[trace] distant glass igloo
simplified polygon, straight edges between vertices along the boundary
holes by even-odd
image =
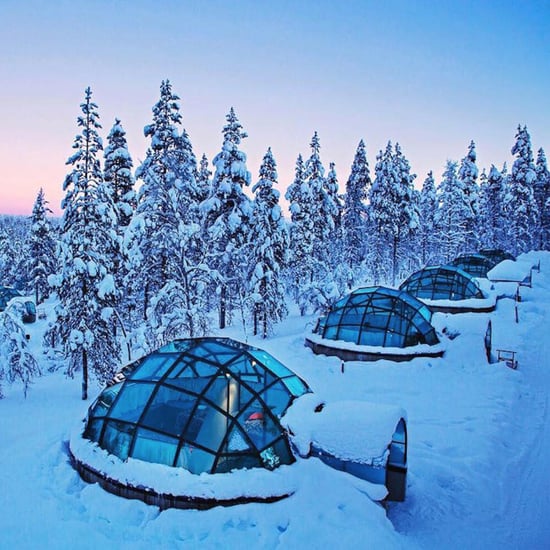
[[[431,323],[432,312],[424,303],[402,291],[378,286],[359,288],[334,304],[328,314],[320,318],[312,334],[306,338],[306,344],[316,353],[337,356],[345,360],[374,360],[382,358],[397,360],[407,360],[417,356],[441,356],[443,352],[435,330]]]
[[[265,351],[225,338],[201,338],[176,340],[124,368],[90,407],[82,438],[96,442],[101,448],[124,461],[129,458],[183,468],[194,474],[226,472],[235,469],[257,467],[271,469],[294,461],[286,435],[279,421],[293,399],[310,391],[305,382]],[[87,466],[76,456],[77,469],[82,473]]]
[[[480,254],[463,254],[454,259],[450,264],[461,269],[474,277],[486,278],[487,274],[500,260]]]

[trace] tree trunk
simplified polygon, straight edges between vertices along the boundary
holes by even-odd
[[[82,400],[87,400],[88,396],[88,363],[87,350],[84,349],[82,352],[82,376],[83,374],[82,383]]]
[[[226,287],[224,284],[221,289],[220,296],[220,300],[219,321],[219,328],[224,329],[226,325]]]

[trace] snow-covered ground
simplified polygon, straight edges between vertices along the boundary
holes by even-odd
[[[550,457],[550,418],[547,407],[550,384],[550,254],[530,255],[541,262],[541,273],[533,272],[533,288],[521,287],[522,300],[518,305],[519,324],[515,322],[514,300],[501,298],[494,313],[435,314],[433,320],[439,331],[458,335],[447,344],[443,359],[418,358],[408,362],[347,363],[342,374],[339,358],[316,356],[304,345],[304,336],[312,330],[316,318],[293,316],[278,327],[277,336],[266,341],[248,337],[236,326],[223,333],[266,349],[304,379],[327,404],[339,401],[364,401],[402,406],[408,413],[409,454],[407,500],[389,505],[387,512],[368,497],[363,481],[333,470],[314,458],[303,462],[293,496],[273,504],[251,504],[201,511],[165,510],[117,497],[82,481],[67,460],[67,440],[90,403],[80,401],[80,379],[68,380],[58,370],[38,378],[25,399],[20,386],[4,387],[6,398],[0,401],[0,548],[180,548],[184,546],[207,548],[335,547],[340,548],[550,548],[550,475],[547,468]],[[519,370],[486,361],[483,339],[489,318],[492,322],[494,347],[517,351]],[[342,417],[341,428],[361,441],[360,422]],[[32,344],[37,351],[45,320],[29,326]],[[39,355],[42,364],[47,367],[45,356]]]

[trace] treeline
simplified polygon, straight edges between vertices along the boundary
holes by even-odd
[[[395,284],[423,265],[447,262],[460,253],[486,248],[502,248],[514,253],[550,246],[550,178],[543,149],[539,149],[535,163],[527,127],[518,127],[512,153],[516,157],[511,171],[493,166],[479,174],[474,141],[460,162],[449,161],[438,185],[430,171],[419,191],[412,185],[415,177],[399,144],[389,143],[377,156],[372,176],[364,142],[360,142],[342,194],[334,164],[326,170],[321,160],[319,135],[313,134],[309,156],[297,158],[294,178],[285,192],[290,208],[290,221],[282,217],[275,156],[268,148],[256,178],[249,173],[241,143],[247,136],[233,109],[226,116],[221,149],[210,164],[204,155],[198,161],[184,126],[177,97],[168,81],[163,81],[151,122],[143,129],[150,142],[145,159],[135,171],[121,122],[116,120],[103,147],[97,106],[88,87],[77,123],[79,128],[64,185],[63,216],[59,226],[52,225],[45,197],[41,190],[26,228],[6,216],[0,220],[0,276],[4,283],[15,283],[34,293],[38,303],[55,290],[59,300],[55,323],[46,335],[46,345],[60,349],[68,361],[69,373],[91,370],[102,382],[110,378],[129,349],[144,353],[176,337],[207,335],[216,316],[219,328],[241,321],[246,329],[267,338],[287,313],[288,297],[292,297],[303,313],[323,310],[350,288],[369,283]]]

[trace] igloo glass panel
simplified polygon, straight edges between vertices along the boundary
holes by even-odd
[[[366,328],[361,332],[359,344],[363,345],[376,346],[383,346],[385,339],[385,330],[379,329],[375,329],[370,327]]]
[[[291,455],[287,441],[282,437],[273,442],[267,447],[260,452],[260,456],[263,466],[269,469],[273,469],[282,464],[289,464],[293,462],[293,459]]]
[[[225,414],[212,407],[207,407],[205,410],[204,418],[194,440],[198,445],[207,449],[217,452],[220,447],[229,426],[230,421],[229,417]]]
[[[166,387],[161,386],[150,403],[141,421],[141,424],[150,428],[179,436],[186,425],[196,403],[198,397]]]
[[[342,316],[340,322],[341,325],[353,325],[357,326],[361,325],[364,313],[364,308],[358,307],[350,307],[345,310]]]
[[[239,415],[238,421],[243,430],[252,441],[257,449],[262,449],[281,435],[281,428],[275,424],[270,416],[266,412],[259,402],[255,402]]]
[[[143,412],[144,405],[148,400],[155,387],[155,384],[149,383],[141,383],[128,381],[121,390],[115,403],[109,412],[109,417],[132,422],[137,422]]]
[[[175,357],[174,355],[167,355],[155,354],[143,360],[139,366],[128,379],[135,380],[150,380],[155,381],[160,379],[173,364]]]
[[[199,448],[191,444],[186,444],[182,446],[176,461],[176,466],[184,468],[194,474],[200,474],[204,472],[211,472],[215,457],[214,453]]]
[[[88,423],[84,432],[84,437],[94,442],[98,442],[100,437],[104,422],[103,419],[96,419],[88,422]]]
[[[128,457],[129,449],[132,440],[135,426],[133,425],[111,420],[106,422],[106,424],[100,446],[109,452],[124,460]]]
[[[287,388],[282,382],[278,382],[273,385],[260,394],[260,397],[275,415],[281,415],[285,411],[289,404],[290,398]],[[292,377],[293,380],[289,379],[284,379],[285,383],[295,384],[296,377]],[[296,389],[298,389],[298,385],[296,383]]]
[[[173,464],[178,444],[178,440],[174,438],[143,428],[139,428],[136,433],[136,437],[131,457],[150,462],[171,465]]]
[[[90,411],[90,417],[99,417],[104,416],[111,407],[114,400],[121,388],[123,384],[116,384],[109,387],[104,390],[97,399],[95,403],[92,407]]]

